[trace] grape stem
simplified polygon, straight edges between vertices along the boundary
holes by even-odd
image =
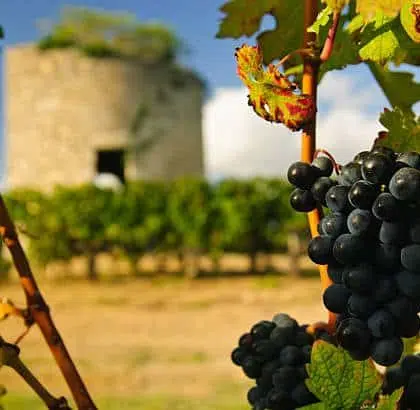
[[[304,58],[302,84],[302,92],[312,97],[316,106],[318,78],[319,69],[321,60],[312,58],[307,56],[303,56]],[[304,128],[302,133],[301,160],[310,164],[313,161],[316,147],[316,114],[312,119]],[[306,48],[316,40],[315,34],[306,30],[313,24],[317,17],[318,11],[318,0],[305,0],[304,13],[303,42],[303,48]],[[317,228],[322,216],[322,208],[320,207],[308,213],[308,221],[311,234],[312,237],[318,236],[318,232]],[[324,290],[332,283],[328,276],[327,265],[317,265],[320,273],[322,290]],[[328,318],[328,332],[333,333],[336,319],[336,315],[329,311]]]
[[[33,274],[28,260],[21,244],[14,224],[11,219],[7,208],[1,195],[0,196],[0,236],[10,252],[15,267],[19,275],[21,284],[26,298],[27,310],[27,317],[25,317],[28,326],[33,323],[37,324],[65,379],[79,410],[95,410],[97,409],[65,345],[63,340],[56,327],[51,316],[49,307],[43,297]]]
[[[316,149],[315,153],[314,154],[314,159],[318,157],[320,153],[325,155],[331,160],[333,164],[334,170],[336,173],[338,175],[341,169],[341,165],[337,163],[335,159],[332,154],[330,154],[327,150],[323,149]]]
[[[333,20],[323,47],[320,57],[321,62],[323,62],[327,61],[330,57],[332,53],[336,36],[338,29],[340,20],[341,12],[334,11],[333,16]]]

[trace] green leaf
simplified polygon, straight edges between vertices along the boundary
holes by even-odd
[[[257,42],[263,52],[263,60],[265,65],[290,53],[295,50],[301,48],[303,36],[302,29],[303,25],[304,5],[304,1],[286,0],[230,0],[223,5],[220,9],[225,15],[221,21],[216,38],[223,38],[230,37],[235,39],[244,36],[249,37],[256,33],[259,29],[262,18],[267,14],[271,15],[276,20],[276,25],[275,29],[262,32],[257,37]]]
[[[377,64],[368,62],[368,66],[384,93],[390,103],[393,107],[397,106],[404,111],[410,111],[413,105],[420,101],[420,83],[414,81],[414,74],[409,72],[394,72],[384,68]]]
[[[363,18],[360,14],[358,14],[350,21],[347,27],[347,31],[351,34],[362,29],[366,24]]]
[[[309,27],[308,27],[307,31],[316,33],[318,35],[320,30],[322,26],[326,26],[329,23],[331,15],[333,14],[333,10],[329,5],[319,12],[317,17],[314,23]]]
[[[394,410],[398,409],[397,405],[403,393],[403,388],[400,388],[392,393],[390,396],[381,396],[379,400],[377,405],[376,410]]]
[[[382,139],[377,142],[378,145],[388,146],[398,152],[409,151],[420,151],[420,116],[416,117],[413,112],[405,112],[397,107],[393,111],[386,109],[383,112],[380,117],[380,123],[389,130],[387,137]]]
[[[311,362],[307,366],[309,377],[306,381],[309,390],[319,398],[325,405],[327,410],[358,409],[365,401],[372,401],[379,390],[382,383],[380,375],[376,370],[371,360],[361,361],[354,361],[345,350],[323,341],[317,341],[313,346],[311,357]]]
[[[373,38],[364,45],[359,51],[360,57],[364,60],[369,60],[383,64],[384,64],[393,58],[396,54],[399,44],[398,38],[392,29],[392,26],[390,18],[381,12],[377,12],[374,22],[373,33]]]
[[[387,16],[391,17],[395,17],[401,9],[404,0],[357,0],[356,10],[362,17],[366,22],[374,20],[376,12],[381,12]]]
[[[249,103],[257,114],[266,120],[272,122],[282,123],[290,129],[294,131],[300,130],[305,124],[312,120],[315,110],[315,105],[312,97],[302,94],[300,95],[296,93],[296,86],[289,81],[274,65],[270,64],[266,70],[263,70],[261,50],[257,47],[253,47],[245,45],[237,49],[235,56],[237,61],[237,71],[240,78],[248,88],[249,92]]]
[[[420,43],[420,0],[406,0],[401,10],[400,17],[402,25],[407,33],[414,42]]]
[[[275,8],[280,6],[280,0],[262,0],[258,1],[248,0],[230,0],[220,7],[220,11],[226,14],[220,24],[218,33],[216,35],[217,38],[223,38],[227,37],[238,38],[242,36],[252,36],[259,28],[262,17]]]

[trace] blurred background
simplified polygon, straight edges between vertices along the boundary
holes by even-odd
[[[240,335],[258,320],[271,318],[276,312],[288,312],[303,324],[324,319],[316,268],[304,255],[308,237],[305,216],[293,214],[288,202],[291,187],[283,179],[289,165],[300,157],[300,137],[281,126],[264,123],[247,104],[247,93],[235,73],[234,48],[245,42],[254,43],[254,39],[216,40],[222,1],[160,0],[152,2],[128,0],[96,0],[67,3],[59,0],[14,1],[0,2],[0,21],[6,33],[1,48],[1,187],[37,277],[67,346],[100,409],[197,409],[239,410],[248,408],[245,395],[251,383],[230,361],[230,354]],[[369,148],[381,127],[377,119],[387,102],[363,65],[326,74],[319,93],[318,146],[331,152],[339,163],[349,161],[357,152]],[[21,357],[53,394],[71,397],[38,330],[34,327],[21,343]],[[25,384],[7,369],[1,370],[0,381],[9,391],[1,402],[6,410],[44,408]],[[9,297],[20,307],[25,301],[7,252],[3,251],[0,263],[1,295]],[[16,318],[0,322],[0,333],[8,340],[14,340],[25,328]],[[261,24],[267,30],[275,23],[267,17]]]

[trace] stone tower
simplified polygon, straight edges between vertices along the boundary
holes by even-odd
[[[202,81],[191,72],[167,64],[149,65],[129,60],[106,58],[100,59],[85,56],[75,49],[39,51],[35,45],[25,45],[7,49],[5,53],[5,97],[6,189],[25,186],[50,190],[56,184],[70,185],[91,182],[98,173],[106,172],[115,174],[121,179],[168,179],[183,176],[203,176],[203,158],[201,114],[204,89]],[[136,134],[130,132],[136,119],[141,122]],[[145,144],[150,146],[144,151]]]

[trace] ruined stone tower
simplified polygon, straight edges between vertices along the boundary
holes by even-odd
[[[115,174],[121,179],[167,179],[190,175],[203,176],[203,159],[201,113],[204,89],[202,81],[191,72],[168,64],[150,65],[129,60],[106,58],[101,59],[84,56],[76,49],[39,51],[35,45],[24,45],[7,49],[5,53],[5,112],[6,185],[7,189],[25,186],[50,190],[56,184],[68,185],[91,182],[98,173],[106,172]],[[130,130],[137,119],[142,123],[134,136]],[[145,151],[144,145],[151,145]]]

